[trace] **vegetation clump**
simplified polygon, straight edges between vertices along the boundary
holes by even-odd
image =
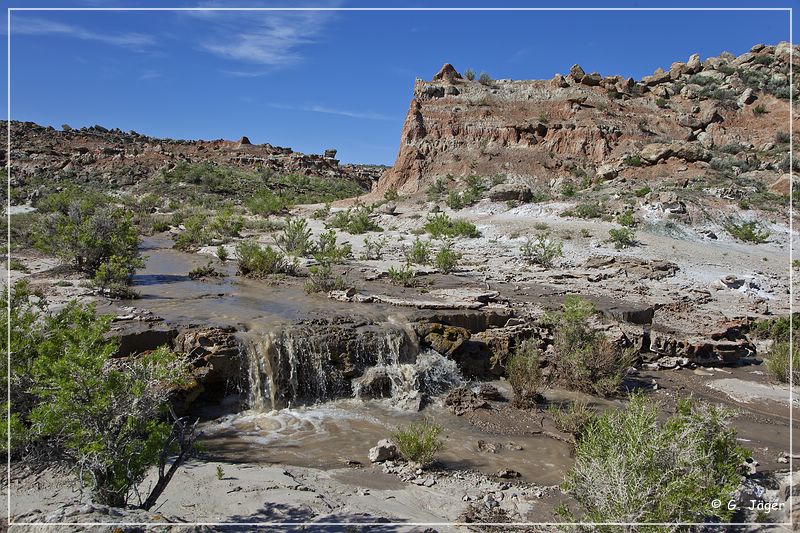
[[[443,274],[448,274],[456,269],[462,256],[461,254],[453,250],[453,243],[449,241],[445,241],[441,246],[434,256],[433,261],[434,266]]]
[[[480,233],[474,224],[463,219],[451,219],[446,213],[438,213],[428,217],[427,221],[422,228],[434,238],[451,237],[479,237]]]
[[[444,443],[438,438],[442,431],[442,426],[429,422],[416,422],[399,428],[391,434],[391,439],[396,445],[398,450],[404,459],[414,462],[423,467],[433,463],[437,454],[442,450]]]
[[[514,392],[514,405],[523,408],[535,407],[543,398],[543,392],[547,386],[540,364],[539,351],[534,340],[529,339],[521,342],[510,356],[506,364],[506,376]]]
[[[372,213],[372,208],[365,206],[359,206],[355,208],[349,208],[343,211],[339,211],[334,214],[329,224],[333,227],[343,230],[351,234],[361,234],[374,231],[379,232],[384,230],[369,217]]]
[[[630,247],[636,245],[636,238],[635,240],[636,233],[634,229],[630,227],[623,227],[621,228],[613,228],[609,230],[609,236],[616,249],[620,249]]]
[[[296,271],[296,265],[287,259],[285,255],[269,246],[262,246],[253,241],[241,241],[236,248],[236,253],[238,260],[238,265],[239,273],[244,276],[254,278],[264,278],[279,274],[295,275]]]
[[[740,467],[750,454],[737,443],[735,430],[729,426],[730,413],[712,406],[701,407],[688,400],[679,401],[675,411],[667,420],[659,422],[658,403],[635,394],[626,408],[607,412],[586,425],[577,441],[574,465],[568,473],[562,488],[574,498],[580,510],[581,521],[600,523],[662,523],[730,521],[734,513],[726,504],[717,507],[711,502],[731,500],[741,481]],[[576,516],[563,506],[559,513],[572,522]]]
[[[528,238],[524,244],[520,248],[524,259],[531,264],[536,264],[548,269],[553,267],[555,259],[563,256],[563,242],[552,240],[547,233],[543,232],[537,235],[535,239]]]
[[[3,350],[13,352],[10,373],[3,367],[0,385],[3,398],[9,394],[11,419],[0,424],[2,448],[10,438],[12,456],[35,468],[57,464],[69,469],[90,492],[94,501],[111,506],[125,506],[136,496],[138,506],[145,509],[152,507],[178,468],[193,452],[194,422],[174,416],[169,407],[171,392],[188,384],[190,369],[184,360],[162,347],[148,354],[121,360],[112,358],[118,347],[117,342],[109,339],[111,316],[97,316],[93,305],[83,305],[73,301],[57,311],[50,312],[42,295],[31,292],[25,283],[19,283],[12,289],[10,302],[3,297],[4,321],[11,321],[10,346],[2,338]],[[157,478],[149,489],[143,482],[151,466],[159,466]],[[5,388],[10,379],[10,391]],[[10,407],[2,405],[4,413]],[[10,425],[11,435],[5,434]]]
[[[756,221],[737,222],[733,220],[728,220],[724,225],[724,229],[732,236],[737,239],[746,242],[758,244],[765,242],[771,233],[766,229],[762,229],[762,226]]]
[[[617,391],[633,360],[633,353],[621,350],[612,345],[603,333],[591,327],[589,319],[597,310],[591,302],[572,294],[565,299],[562,311],[550,318],[554,333],[553,345],[555,354],[556,373],[559,381],[568,388],[602,396],[611,396]]]

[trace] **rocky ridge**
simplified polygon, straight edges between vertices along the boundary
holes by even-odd
[[[587,72],[575,64],[566,76],[557,73],[551,80],[467,80],[447,63],[431,81],[417,80],[401,136],[400,149],[394,166],[383,174],[377,187],[380,192],[392,189],[406,194],[424,190],[438,177],[501,174],[556,190],[576,173],[597,181],[617,179],[650,182],[682,165],[695,172],[708,171],[719,151],[736,154],[734,165],[761,173],[757,178],[779,189],[788,189],[788,182],[780,183],[786,169],[779,168],[787,150],[776,151],[776,132],[789,132],[789,43],[774,46],[756,45],[749,52],[737,57],[727,53],[701,60],[698,54],[638,80]],[[793,68],[798,69],[799,54],[795,54]]]

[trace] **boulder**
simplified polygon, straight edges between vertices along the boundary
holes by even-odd
[[[460,73],[458,73],[454,67],[449,63],[445,63],[439,71],[434,75],[433,80],[436,81],[442,80],[446,81],[450,81],[463,79]]]
[[[574,64],[570,69],[569,76],[572,79],[576,82],[580,82],[585,75],[584,71],[578,64]]]
[[[527,185],[516,183],[501,183],[491,188],[488,193],[489,197],[492,201],[514,201],[527,202],[532,199],[532,191]]]
[[[420,339],[421,343],[446,356],[451,356],[469,340],[471,335],[467,329],[459,327],[445,325],[440,323],[417,323],[415,327],[416,332]]]
[[[688,60],[686,64],[687,69],[689,74],[694,74],[698,72],[702,69],[702,63],[699,54],[692,54]]]
[[[569,86],[569,84],[561,74],[557,74],[551,79],[550,83],[551,87],[556,88],[564,88]]]
[[[383,462],[389,460],[393,460],[399,457],[399,453],[395,444],[388,439],[383,439],[378,442],[376,446],[370,449],[368,453],[368,459],[373,463]]]
[[[642,78],[642,82],[644,85],[649,87],[668,82],[670,81],[670,71],[665,72],[662,68],[658,68],[652,76],[646,76]]]
[[[737,104],[740,108],[753,102],[757,99],[752,88],[748,87],[742,93],[737,100]]]
[[[580,83],[584,85],[591,86],[599,86],[602,79],[599,73],[595,72],[587,75],[582,76]]]
[[[682,141],[677,141],[670,143],[653,143],[644,146],[640,154],[642,159],[650,164],[654,164],[670,157],[676,157],[689,162],[700,161],[707,161],[711,159],[711,154],[700,146],[694,143]]]

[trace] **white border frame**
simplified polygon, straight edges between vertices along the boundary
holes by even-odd
[[[91,7],[7,7],[7,13],[7,238],[8,248],[6,260],[7,264],[6,297],[10,307],[11,285],[10,261],[11,257],[11,141],[11,14],[15,11],[229,11],[337,11],[346,12],[369,11],[499,11],[639,11],[650,12],[673,11],[778,11],[789,13],[789,80],[790,86],[789,109],[789,172],[791,176],[789,188],[789,324],[790,355],[793,352],[793,312],[794,295],[793,272],[793,187],[794,183],[793,158],[793,7],[737,7],[733,8],[715,7],[583,7],[476,7],[468,8],[446,7],[352,7],[348,8],[330,7],[183,7],[177,8],[155,7],[121,8]],[[9,311],[7,329],[7,406],[7,517],[9,529],[14,526],[211,526],[227,527],[240,526],[257,527],[344,526],[396,526],[400,527],[471,526],[489,526],[513,528],[535,526],[696,526],[719,527],[742,526],[787,526],[793,530],[793,505],[795,497],[791,496],[791,488],[794,484],[793,459],[793,379],[789,379],[789,478],[790,492],[788,510],[789,522],[773,523],[699,523],[695,522],[677,523],[614,523],[554,522],[485,523],[443,522],[418,523],[410,522],[208,522],[186,523],[150,522],[67,522],[53,523],[31,522],[11,522],[11,439],[10,422],[11,326]],[[794,372],[794,360],[790,357],[790,377]]]

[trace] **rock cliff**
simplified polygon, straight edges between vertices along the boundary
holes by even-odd
[[[757,45],[739,58],[727,53],[701,61],[697,54],[640,80],[585,72],[575,64],[566,76],[557,74],[550,80],[466,79],[447,63],[431,81],[417,81],[401,135],[400,147],[396,162],[379,180],[378,192],[394,189],[408,194],[423,190],[438,177],[490,176],[498,174],[539,183],[553,183],[574,174],[595,179],[623,178],[648,179],[662,174],[666,167],[654,168],[660,164],[676,163],[704,169],[719,150],[730,155],[753,147],[766,154],[758,161],[745,161],[747,169],[770,170],[779,176],[781,155],[769,153],[776,145],[776,132],[789,133],[789,43],[774,46]],[[800,53],[794,52],[795,73]]]

